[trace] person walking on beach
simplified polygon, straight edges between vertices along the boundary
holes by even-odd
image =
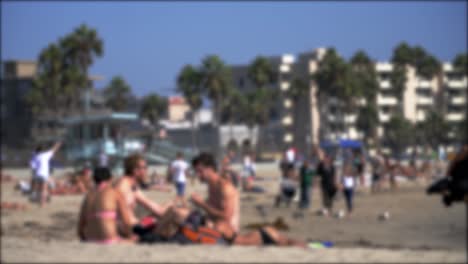
[[[356,174],[354,170],[353,172],[353,167],[349,164],[345,164],[343,170],[341,183],[343,188],[343,193],[345,197],[346,201],[347,210],[348,216],[352,213],[353,207],[353,203],[354,189],[356,185]]]
[[[385,172],[385,168],[384,159],[380,151],[378,151],[372,158],[371,160],[372,170],[371,193],[375,193],[381,190],[381,181]]]
[[[33,153],[29,163],[31,171],[31,176],[29,188],[29,193],[32,201],[37,199],[35,191],[36,190],[39,188],[35,187],[36,183],[35,179],[37,175],[37,156],[41,148],[42,147],[38,146]]]
[[[42,147],[38,147],[38,153],[35,159],[36,167],[36,173],[35,180],[36,184],[34,185],[36,189],[32,191],[39,193],[40,201],[40,206],[43,207],[49,194],[48,191],[48,184],[50,173],[50,161],[54,155],[59,149],[62,143],[58,141],[50,150],[44,151]]]
[[[323,157],[320,161],[317,168],[317,173],[321,179],[321,183],[320,188],[321,186],[323,209],[322,211],[325,216],[332,213],[333,201],[335,195],[337,190],[336,186],[335,177],[335,167],[332,158],[327,154],[321,155]]]
[[[179,153],[178,151],[176,159],[171,163],[171,173],[173,181],[175,184],[177,195],[176,199],[176,203],[180,203],[185,204],[185,198],[184,200],[187,174],[188,174],[189,164],[183,159],[183,155],[180,151]]]
[[[311,166],[310,162],[306,159],[300,169],[300,199],[299,208],[302,209],[308,209],[310,205],[310,200],[312,193],[311,193],[313,181],[315,174],[315,169]]]
[[[359,180],[359,185],[364,186],[364,176],[365,160],[361,151],[362,150],[359,150],[354,153],[353,162],[353,164]]]

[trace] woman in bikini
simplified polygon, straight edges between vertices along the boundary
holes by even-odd
[[[95,168],[93,175],[96,187],[90,190],[84,199],[81,207],[78,228],[78,235],[82,241],[99,243],[104,244],[109,244],[123,242],[136,242],[136,236],[132,234],[131,212],[123,196],[111,186],[111,174],[108,168]]]

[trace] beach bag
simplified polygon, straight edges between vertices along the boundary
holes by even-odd
[[[205,227],[199,227],[196,229],[188,225],[185,225],[181,227],[180,232],[185,238],[193,243],[200,244],[211,244],[211,245],[215,244],[224,243],[224,241],[223,237],[221,233],[213,229]]]

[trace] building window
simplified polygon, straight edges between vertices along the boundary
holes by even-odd
[[[417,90],[416,88],[416,93],[418,96],[425,97],[431,97],[432,95],[432,91],[429,89],[424,89],[418,88]]]
[[[463,80],[463,75],[459,73],[453,72],[451,72],[446,74],[448,81],[459,81]]]
[[[240,78],[239,81],[238,85],[239,85],[240,88],[243,88],[244,86],[244,78]]]

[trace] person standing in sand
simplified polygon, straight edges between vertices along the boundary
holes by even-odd
[[[353,201],[354,191],[356,184],[357,177],[352,165],[350,164],[345,164],[343,168],[342,178],[341,181],[343,193],[345,197],[347,209],[348,216],[351,215],[353,208]]]
[[[320,188],[321,186],[323,208],[322,212],[326,217],[330,212],[330,215],[332,210],[333,204],[333,200],[337,190],[336,186],[335,171],[335,167],[332,158],[328,154],[320,155],[321,159],[318,165],[317,169],[317,173],[321,179],[321,183]]]
[[[180,151],[179,153],[178,151],[176,159],[171,163],[171,168],[170,168],[173,181],[175,184],[177,194],[176,201],[178,203],[186,204],[185,203],[185,190],[187,174],[188,174],[189,164],[183,159],[183,155]]]
[[[38,193],[40,198],[40,206],[43,207],[49,194],[48,193],[48,184],[50,173],[50,161],[54,155],[59,149],[62,143],[58,142],[49,150],[45,151],[44,152],[42,148],[38,148],[38,153],[35,159],[36,161],[36,170],[35,183],[35,189],[31,191]]]
[[[146,197],[139,187],[144,184],[146,179],[147,169],[147,165],[145,160],[140,154],[134,154],[124,159],[124,169],[125,175],[118,180],[115,185],[115,188],[122,193],[127,204],[131,209],[131,221],[135,226],[139,222],[134,212],[136,208],[137,203],[141,205],[148,210],[155,216],[157,217],[161,216],[169,205],[162,206],[157,203],[152,201]]]

